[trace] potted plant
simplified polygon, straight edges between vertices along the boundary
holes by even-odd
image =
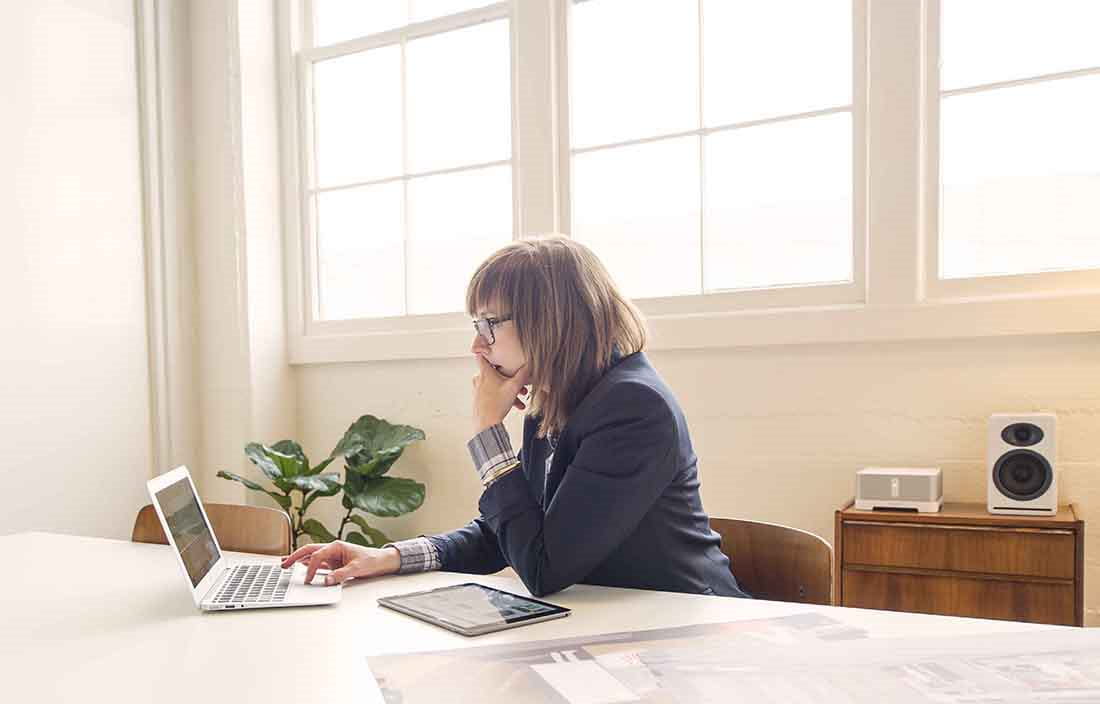
[[[267,494],[281,507],[291,521],[293,546],[297,547],[301,535],[309,535],[314,541],[325,542],[341,539],[360,545],[378,547],[391,541],[384,533],[371,525],[360,512],[381,517],[394,517],[414,511],[422,505],[426,492],[425,484],[406,478],[385,476],[409,444],[426,438],[422,430],[406,425],[395,425],[372,415],[363,415],[352,424],[327,458],[313,467],[299,444],[291,440],[283,440],[270,446],[250,442],[245,449],[246,455],[273,484],[278,493],[231,472],[220,470],[216,476],[241,483],[249,489]],[[304,517],[315,499],[333,496],[343,491],[342,506],[347,510],[336,533],[331,532],[317,519]],[[341,484],[339,474],[322,472],[337,457],[344,459],[345,478]],[[350,523],[351,528],[345,537],[344,532]]]

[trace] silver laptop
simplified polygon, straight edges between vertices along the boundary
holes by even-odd
[[[147,486],[165,534],[180,564],[196,605],[203,610],[224,610],[331,604],[339,601],[342,593],[341,585],[304,584],[305,566],[297,563],[292,569],[282,569],[278,558],[261,558],[231,561],[223,556],[187,468],[182,466],[148,481]]]

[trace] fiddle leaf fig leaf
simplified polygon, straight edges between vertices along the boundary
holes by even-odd
[[[280,469],[284,477],[291,477],[307,473],[309,466],[308,459],[300,445],[292,440],[282,440],[269,447],[264,447],[266,454]]]
[[[224,470],[219,470],[217,476],[221,478],[240,482],[249,489],[262,492],[268,495],[285,511],[289,511],[291,506],[291,499],[289,496],[275,493],[248,479]]]
[[[310,475],[316,475],[321,473],[335,458],[333,457],[328,457],[317,465],[307,470],[306,473]]]
[[[354,515],[349,518],[353,522],[362,530],[362,534],[370,541],[370,546],[375,547],[380,547],[390,542],[389,538],[381,531],[369,525],[365,518],[358,515]]]
[[[305,532],[316,542],[332,542],[338,538],[328,531],[320,522],[315,519],[308,519],[303,522],[302,527]]]
[[[355,507],[367,513],[378,516],[390,517],[402,515],[417,509],[422,505],[426,491],[425,485],[410,479],[386,477],[364,478],[359,481],[352,481],[353,472],[348,472],[348,481],[345,485],[345,495]]]
[[[322,492],[331,491],[328,495],[334,495],[339,488],[339,475],[335,474],[323,474],[325,475],[299,476],[294,476],[287,480],[290,485],[303,492],[316,491]]]
[[[407,446],[426,437],[422,430],[406,425],[395,425],[372,415],[363,415],[352,424],[329,456],[344,457],[350,469],[367,476],[376,477],[385,474]]]
[[[383,450],[372,456],[361,452],[355,453],[347,456],[346,463],[349,469],[366,477],[376,477],[386,474],[403,452],[405,448],[395,448],[390,450]]]
[[[302,506],[300,510],[303,515],[309,507],[317,498],[333,496],[343,488],[336,480],[328,489],[322,490],[316,490],[306,495],[303,500]],[[338,479],[338,475],[324,475],[327,476],[332,476]]]
[[[268,456],[269,449],[258,443],[249,443],[245,449],[245,453],[249,460],[255,465],[281,490],[285,493],[289,493],[291,486],[285,481],[282,468]]]

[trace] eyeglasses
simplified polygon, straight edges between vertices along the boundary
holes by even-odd
[[[479,318],[472,321],[476,331],[489,345],[495,344],[495,337],[494,328],[503,323],[512,320],[511,315],[497,318]]]

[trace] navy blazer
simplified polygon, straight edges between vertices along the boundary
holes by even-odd
[[[524,421],[520,468],[505,474],[486,488],[479,502],[480,517],[457,531],[428,537],[439,550],[443,570],[487,575],[510,565],[535,597],[556,592],[575,583],[745,597],[731,573],[729,559],[720,551],[720,536],[711,530],[701,502],[697,464],[684,415],[670,390],[642,352],[618,359],[576,409],[563,428],[547,473],[546,460],[550,453],[548,440],[534,438],[539,419],[528,416]]]

